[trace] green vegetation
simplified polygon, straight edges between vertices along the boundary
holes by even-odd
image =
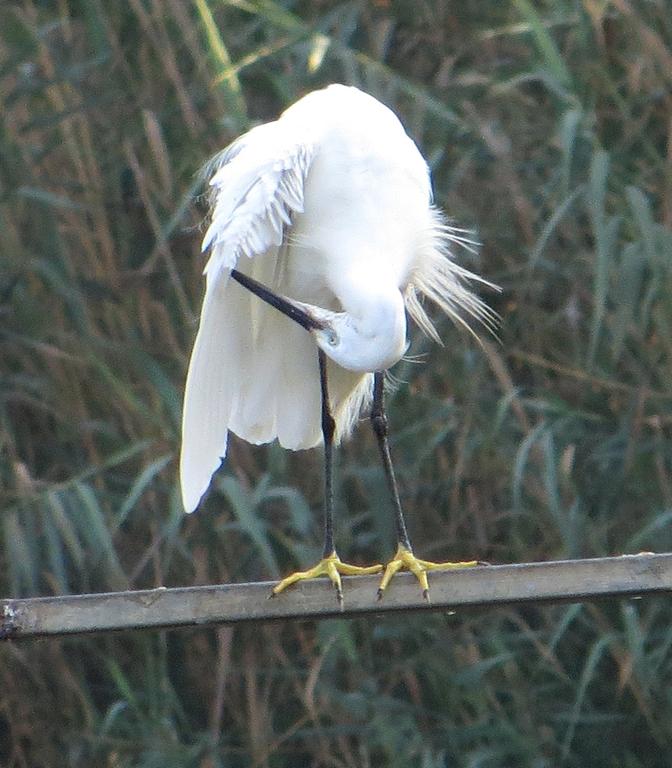
[[[305,91],[336,80],[357,84],[395,107],[432,162],[437,200],[460,225],[476,228],[483,246],[479,255],[460,254],[462,261],[505,288],[488,299],[502,315],[501,343],[480,348],[444,321],[442,350],[417,337],[411,352],[429,356],[394,370],[401,382],[391,403],[395,453],[416,551],[432,559],[476,556],[496,563],[672,549],[672,133],[672,14],[667,0],[515,0],[508,2],[277,0],[9,1],[0,7],[0,594],[18,596],[274,578],[317,557],[320,543],[320,456],[235,444],[201,513],[184,519],[175,486],[181,391],[202,290],[197,170],[210,155],[253,122],[269,118]],[[206,768],[328,766],[649,768],[668,765],[672,735],[672,630],[668,599],[403,618],[134,634],[0,646],[0,765],[7,768],[79,767]],[[370,562],[392,553],[392,520],[372,438],[364,428],[340,454],[338,534],[341,552],[353,561]]]

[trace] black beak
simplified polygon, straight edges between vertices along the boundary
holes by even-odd
[[[276,294],[259,282],[235,269],[231,269],[231,277],[248,290],[298,324],[308,331],[325,329],[325,324],[317,319],[285,297]]]

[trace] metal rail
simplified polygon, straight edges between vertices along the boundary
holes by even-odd
[[[378,576],[344,578],[344,610],[340,611],[331,583],[323,580],[302,583],[273,599],[268,599],[272,583],[248,583],[52,597],[0,600],[0,640],[122,630],[176,627],[273,620],[296,620],[434,610],[452,610],[469,606],[492,607],[516,603],[578,602],[607,597],[641,596],[672,591],[672,554],[643,554],[594,559],[480,567],[430,574],[431,605],[422,600],[416,578],[406,573],[396,576],[380,602],[376,600]]]

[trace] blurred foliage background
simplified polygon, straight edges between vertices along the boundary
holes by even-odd
[[[0,13],[0,594],[23,596],[276,578],[320,554],[320,451],[297,454],[235,442],[201,513],[183,517],[176,482],[181,392],[202,292],[200,241],[204,212],[196,172],[208,157],[247,127],[272,117],[304,92],[336,80],[360,86],[396,109],[433,166],[437,202],[460,224],[474,229],[483,245],[479,255],[459,254],[461,262],[503,286],[503,294],[485,296],[502,315],[501,343],[480,348],[443,321],[443,350],[416,338],[411,352],[422,357],[394,369],[400,383],[390,405],[395,455],[416,551],[433,559],[470,557],[506,562],[672,549],[672,489],[672,16],[668,0],[416,0],[127,0],[4,0]],[[7,768],[82,766],[182,768],[319,766],[350,767],[668,766],[672,735],[670,601],[649,599],[578,606],[528,607],[479,613],[128,634],[0,646],[0,765]],[[374,562],[392,553],[392,521],[374,443],[364,427],[339,455],[338,549],[353,561]]]

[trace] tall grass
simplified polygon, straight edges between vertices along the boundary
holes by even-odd
[[[498,562],[611,554],[672,547],[671,407],[672,269],[672,18],[665,0],[527,2],[278,2],[274,0],[133,0],[123,3],[21,1],[0,6],[0,480],[0,591],[16,596],[272,578],[319,554],[320,455],[253,448],[237,440],[200,514],[182,516],[175,477],[182,384],[201,296],[199,166],[239,132],[277,112],[307,90],[335,80],[358,85],[395,107],[433,165],[437,201],[462,225],[477,228],[483,251],[460,259],[504,287],[503,295],[486,297],[502,315],[502,344],[478,348],[444,322],[445,348],[431,348],[418,337],[411,351],[427,357],[400,365],[390,416],[403,496],[416,549],[431,558],[476,556]],[[9,768],[52,766],[424,766],[629,766],[666,766],[672,737],[669,609],[663,599],[394,619],[136,634],[0,647],[0,764]],[[373,442],[364,428],[339,456],[338,548],[352,560],[374,561],[392,552],[391,516]]]

